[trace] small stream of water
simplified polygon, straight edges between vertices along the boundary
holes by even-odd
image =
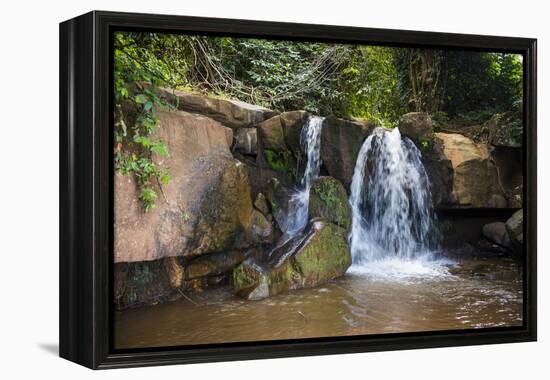
[[[301,143],[303,151],[306,152],[307,162],[302,179],[297,190],[292,196],[290,201],[294,206],[290,208],[295,211],[287,217],[286,229],[285,234],[287,238],[292,237],[303,231],[308,221],[308,215],[309,195],[312,184],[319,176],[321,166],[322,162],[320,157],[321,135],[324,118],[317,116],[310,116],[307,121],[301,132]]]

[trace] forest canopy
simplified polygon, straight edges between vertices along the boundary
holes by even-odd
[[[401,114],[411,111],[424,111],[440,117],[471,122],[480,122],[498,112],[521,109],[523,82],[522,56],[515,54],[451,50],[435,50],[258,39],[143,33],[120,32],[115,34],[115,75],[117,92],[137,81],[149,82],[155,85],[204,93],[215,96],[233,98],[279,110],[304,109],[320,115],[332,115],[348,118],[367,118],[387,126],[394,126]]]

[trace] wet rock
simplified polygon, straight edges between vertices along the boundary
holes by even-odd
[[[286,146],[293,152],[301,152],[301,143],[300,139],[301,133],[303,127],[306,123],[309,116],[308,112],[301,110],[291,111],[281,113],[280,116],[281,125],[283,129],[284,137]]]
[[[217,121],[228,127],[233,128],[251,127],[276,115],[278,112],[259,106],[235,100],[216,98],[205,96],[205,95],[170,89],[158,89],[160,96],[177,105],[178,109],[184,111],[204,115]]]
[[[332,177],[323,176],[317,179],[313,184],[310,191],[309,200],[309,220],[317,217],[325,219],[349,231],[351,224],[351,209],[346,192],[343,186],[339,181]]]
[[[506,249],[511,249],[512,247],[511,243],[506,227],[505,223],[501,222],[493,222],[495,223],[490,223],[483,226],[482,231],[483,236],[490,241]]]
[[[290,240],[273,252],[269,260],[265,263],[251,257],[242,262],[233,272],[233,283],[236,293],[241,297],[252,300],[258,300],[293,289],[316,286],[325,282],[343,275],[351,263],[351,258],[345,230],[326,221],[315,219],[310,224],[305,233]]]
[[[188,280],[210,276],[219,275],[230,271],[244,260],[246,253],[242,250],[232,250],[232,251],[216,253],[200,256],[188,263],[185,269],[185,279]]]
[[[265,190],[266,197],[269,203],[274,218],[280,230],[285,232],[287,221],[287,215],[291,212],[292,202],[290,202],[292,194],[290,190],[282,184],[276,178],[272,178],[268,183]]]
[[[165,268],[167,272],[171,287],[175,289],[180,288],[182,285],[184,277],[184,270],[183,266],[179,263],[179,257],[172,256],[164,259]]]
[[[514,248],[517,253],[521,253],[523,250],[523,209],[520,209],[513,214],[506,222],[506,229],[509,235]]]
[[[173,288],[169,277],[164,259],[151,261],[114,263],[114,304],[117,309],[123,309],[139,305],[150,304],[170,300],[176,298],[178,292]]]
[[[495,196],[504,196],[503,190],[499,183],[497,170],[489,155],[488,148],[485,144],[477,144],[472,140],[460,134],[436,133],[435,137],[441,141],[443,148],[443,153],[447,159],[451,161],[453,172],[453,189],[452,194],[459,207],[493,207],[499,203]]]
[[[241,242],[249,227],[252,205],[248,175],[245,165],[233,158],[230,151],[227,136],[229,129],[213,119],[181,111],[160,111],[158,115],[160,126],[152,136],[165,142],[170,152],[169,156],[153,155],[152,160],[161,168],[169,168],[171,179],[168,184],[153,184],[157,197],[154,208],[145,214],[139,196],[139,189],[133,175],[115,174],[114,204],[115,230],[115,262],[125,262],[148,261],[171,256],[193,256],[211,252],[217,252],[232,248],[235,242]]]
[[[453,195],[453,167],[451,162],[444,154],[442,141],[438,138],[434,137],[432,146],[427,149],[422,150],[422,155],[421,159],[430,180],[432,197],[435,207],[448,207],[453,205],[456,203]]]
[[[349,189],[352,179],[358,153],[365,138],[372,133],[376,125],[370,122],[351,121],[329,116],[325,120],[321,136],[321,158],[327,170],[329,175],[340,181],[346,189]]]
[[[490,144],[496,146],[520,148],[522,144],[523,132],[523,122],[521,113],[510,111],[505,113],[495,114],[487,123],[487,127],[489,131],[489,135],[488,139]]]
[[[235,131],[235,141],[233,146],[233,150],[248,155],[257,155],[257,132],[256,128],[240,128]]]
[[[254,202],[254,207],[258,210],[265,216],[269,215],[270,213],[268,204],[266,199],[263,193],[258,193],[258,194]]]
[[[433,140],[433,127],[431,118],[427,113],[421,112],[411,112],[400,117],[399,124],[399,129],[402,135],[411,138],[417,145],[421,147],[425,144],[430,144]]]
[[[219,163],[215,166],[209,164],[208,170],[201,170],[210,180],[210,187],[201,193],[198,203],[190,208],[190,213],[193,217],[193,222],[189,221],[193,229],[193,235],[189,237],[186,250],[182,252],[184,256],[194,256],[211,252],[218,252],[236,248],[243,248],[249,245],[245,237],[249,234],[251,217],[253,210],[247,171],[245,165],[238,161],[229,163]],[[187,191],[193,191],[194,185],[190,185]]]
[[[272,135],[268,136],[262,135],[260,127],[258,128],[259,140],[259,144],[258,153],[256,161],[256,166],[258,171],[270,171],[276,174],[274,176],[286,185],[294,184],[299,176],[301,169],[298,164],[302,155],[301,151],[294,152],[286,147],[282,130],[280,126],[280,118],[276,117],[277,122],[267,121],[275,126],[273,130],[269,132]],[[266,129],[264,124],[264,130]]]
[[[271,223],[262,213],[257,210],[253,210],[251,217],[250,228],[250,238],[253,243],[260,244],[269,244],[273,242],[274,234],[273,227]]]

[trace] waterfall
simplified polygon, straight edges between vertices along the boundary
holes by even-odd
[[[309,194],[312,183],[318,178],[322,161],[320,157],[321,135],[324,118],[317,116],[310,116],[306,124],[302,127],[300,139],[303,152],[307,154],[307,161],[303,176],[296,191],[292,196],[289,202],[291,206],[286,225],[285,235],[291,237],[297,234],[303,230],[307,224],[308,220],[308,216]]]
[[[360,266],[382,260],[389,260],[395,262],[404,262],[427,256],[432,248],[435,233],[433,227],[434,214],[431,201],[430,184],[425,170],[422,164],[420,152],[409,138],[402,138],[398,127],[391,130],[378,127],[364,142],[358,155],[351,186],[350,204],[352,209],[352,227],[349,239],[353,265]]]

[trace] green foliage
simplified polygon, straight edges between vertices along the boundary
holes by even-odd
[[[139,34],[135,36],[123,33],[115,33],[114,67],[115,121],[115,169],[122,174],[133,174],[137,180],[140,190],[139,198],[146,212],[153,208],[157,195],[153,187],[156,180],[165,185],[169,182],[170,178],[168,171],[157,166],[152,159],[152,153],[162,156],[166,156],[170,153],[165,143],[160,140],[152,138],[152,134],[158,126],[157,110],[171,107],[168,103],[157,95],[155,88],[159,86],[166,85],[169,78],[169,71],[161,60],[157,59],[149,45],[141,46],[140,40],[148,40],[147,35]]]
[[[320,187],[315,187],[314,190],[316,194],[318,194],[322,202],[330,209],[335,209],[339,207],[341,200],[339,196],[339,192],[337,187],[335,183],[328,181],[323,181]]]
[[[432,113],[431,117],[433,125],[434,131],[439,131],[449,123],[449,118],[446,112],[444,111],[437,111],[433,113]]]

